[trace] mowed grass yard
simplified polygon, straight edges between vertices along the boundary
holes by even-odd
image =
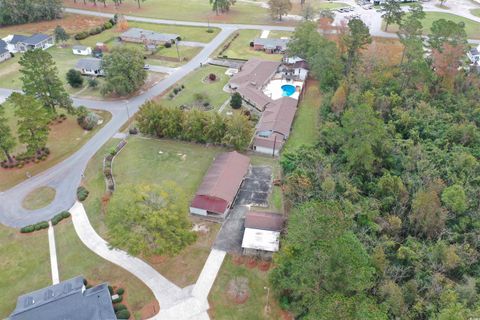
[[[426,12],[426,17],[422,21],[423,28],[424,34],[428,34],[434,21],[441,19],[444,19],[454,21],[455,23],[464,22],[465,24],[465,29],[468,38],[473,39],[480,39],[480,23],[460,16],[448,13],[438,12]],[[394,33],[398,31],[398,25],[392,25],[394,24],[388,26],[388,32]],[[386,29],[385,28],[385,22],[382,23],[382,30]]]
[[[261,30],[238,30],[239,35],[230,45],[227,50],[220,54],[220,50],[221,51],[224,45],[221,45],[217,51],[216,50],[215,56],[219,56],[221,57],[225,56],[229,58],[239,59],[243,59],[247,60],[251,58],[260,58],[265,60],[276,61],[281,61],[283,55],[279,54],[268,54],[262,51],[257,51],[250,47],[250,42],[257,38],[261,36]],[[226,44],[232,39],[234,35],[233,35],[224,43]],[[278,35],[283,36],[284,33],[278,33]],[[276,36],[269,35],[270,39]]]
[[[270,319],[268,320],[289,319],[283,317],[283,313],[275,299],[268,280],[269,271],[261,271],[256,267],[250,268],[243,264],[239,265],[235,263],[232,255],[227,255],[220,270],[209,296],[209,301],[210,305],[209,314],[212,319],[219,320],[247,319],[252,320]],[[245,303],[239,304],[228,297],[228,286],[230,281],[238,277],[248,279],[248,298]],[[270,288],[270,293],[268,299],[269,312],[265,313],[265,307],[267,303],[267,289],[264,288]]]
[[[134,1],[125,2],[116,9],[111,1],[106,8],[102,5],[93,6],[93,4],[84,5],[83,1],[79,1],[75,4],[73,0],[64,0],[64,6],[97,11],[114,13],[118,12],[134,16],[148,17],[160,19],[166,19],[187,21],[214,22],[256,24],[271,24],[277,22],[272,20],[269,10],[261,7],[259,3],[236,2],[231,8],[229,12],[225,14],[216,15],[208,1],[200,0],[175,1],[167,0],[150,0],[142,3],[140,10]]]
[[[20,233],[15,229],[5,227],[1,225],[0,231],[0,318],[5,319],[14,310],[18,296],[46,286],[51,285],[51,278],[47,230],[44,230],[26,235]]]
[[[475,16],[480,17],[480,8],[476,8],[478,9],[472,9],[470,10],[471,14],[473,14]]]
[[[183,105],[192,106],[196,105],[195,96],[199,94],[204,95],[210,104],[209,108],[213,110],[218,110],[229,97],[227,92],[223,91],[223,87],[228,83],[229,77],[225,74],[226,68],[222,67],[208,65],[198,69],[188,75],[162,96],[157,98],[157,101],[166,106],[179,107]],[[180,86],[183,84],[185,88],[172,98],[170,96],[174,87]],[[204,81],[212,73],[216,75],[216,79],[214,82]]]
[[[66,120],[61,123],[54,123],[51,128],[47,145],[51,152],[47,159],[36,164],[32,163],[25,166],[19,169],[0,169],[0,192],[11,187],[26,179],[27,172],[33,175],[43,171],[57,163],[65,159],[76,151],[94,135],[101,127],[100,126],[91,131],[85,131],[78,125],[75,117],[68,115]],[[4,102],[5,113],[14,136],[16,137],[16,131],[17,123],[13,108],[10,104]],[[111,116],[110,112],[100,111],[94,111],[103,118],[105,124],[110,120]],[[25,151],[25,147],[18,143],[16,148],[12,154],[17,154]],[[3,153],[0,156],[0,161],[5,159]]]
[[[318,132],[319,114],[322,97],[318,86],[318,82],[309,80],[307,84],[304,95],[299,105],[296,115],[291,133],[283,151],[291,151],[303,145],[314,145],[318,139]]]
[[[175,141],[152,139],[131,136],[126,146],[115,159],[113,163],[115,180],[118,185],[127,184],[160,184],[165,181],[175,181],[185,193],[188,200],[192,198],[210,165],[216,155],[227,150],[222,148],[186,143]],[[210,231],[204,233],[199,233],[197,241],[183,250],[180,254],[173,257],[155,256],[146,259],[141,257],[170,280],[183,287],[196,282],[210,251],[220,225],[192,218],[192,223],[205,225]],[[102,159],[111,147],[120,141],[113,138],[91,159],[85,173],[86,177],[84,184],[91,193],[85,202],[86,209],[92,224],[98,233],[108,240],[107,228],[104,224],[104,214],[102,210],[102,197],[105,191],[105,185],[102,170]]]
[[[339,2],[332,2],[325,0],[312,0],[306,2],[311,5],[314,9],[318,11],[321,10],[333,10],[335,9],[349,7],[349,5],[345,3]],[[294,14],[301,15],[303,9],[300,3],[300,1],[296,0],[292,2],[292,9],[289,14]]]

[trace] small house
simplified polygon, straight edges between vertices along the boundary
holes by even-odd
[[[92,54],[92,48],[90,47],[80,45],[76,45],[72,47],[72,50],[73,54],[78,55],[80,55],[87,56]]]
[[[480,44],[478,47],[474,48],[471,49],[467,54],[468,57],[473,64],[478,63],[480,63]]]
[[[99,76],[103,76],[104,74],[102,68],[102,60],[97,58],[85,58],[78,60],[78,61],[75,66],[75,69],[79,71],[84,75]]]
[[[264,52],[273,54],[274,53],[284,53],[286,52],[289,39],[277,38],[256,38],[253,42],[253,49],[259,51],[264,51]]]
[[[0,63],[7,60],[11,58],[11,54],[10,52],[7,48],[7,43],[2,40],[0,40]]]
[[[243,254],[251,256],[259,256],[269,258],[276,252],[279,250],[280,241],[280,237],[285,221],[283,215],[279,213],[265,212],[257,212],[251,211],[246,214],[244,225],[245,227],[242,243]]]
[[[25,52],[30,50],[39,49],[45,50],[53,46],[54,42],[53,37],[45,34],[38,33],[31,36],[18,35],[14,35],[9,39],[9,44],[14,46],[14,52]]]

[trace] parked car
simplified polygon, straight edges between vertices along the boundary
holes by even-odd
[[[150,65],[149,64],[145,64],[144,67],[145,70],[149,70],[150,69]]]

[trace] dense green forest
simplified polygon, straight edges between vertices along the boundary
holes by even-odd
[[[62,0],[0,0],[0,25],[13,25],[48,20],[52,20],[60,18],[62,14],[63,4]]]
[[[402,19],[399,36],[404,48],[401,62],[392,66],[364,54],[366,46],[372,41],[367,28],[361,20],[350,19],[348,30],[339,36],[338,41],[327,40],[316,31],[316,24],[307,22],[298,27],[290,45],[290,53],[307,59],[323,91],[318,143],[314,146],[305,146],[282,155],[281,162],[284,173],[285,194],[291,207],[287,230],[270,279],[281,305],[292,312],[298,319],[466,319],[480,316],[479,287],[480,265],[479,261],[480,239],[479,201],[480,189],[479,163],[480,149],[480,78],[475,72],[462,68],[468,48],[463,25],[444,20],[434,22],[427,43],[421,36],[423,13],[421,6],[414,6]]]

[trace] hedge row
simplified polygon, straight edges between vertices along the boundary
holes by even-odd
[[[49,227],[49,223],[46,221],[42,221],[35,224],[26,226],[20,229],[21,234],[22,233],[29,233],[40,230],[45,229]],[[51,219],[52,223],[52,225],[56,225],[61,221],[71,216],[70,212],[64,211],[56,215]]]
[[[85,187],[81,186],[77,188],[77,196],[78,200],[82,202],[83,201],[88,197],[89,193],[89,192]]]
[[[82,40],[87,38],[90,36],[99,34],[105,30],[110,29],[116,24],[115,19],[110,19],[110,20],[99,26],[93,28],[88,31],[83,31],[79,33],[78,33],[74,36],[75,40]]]

